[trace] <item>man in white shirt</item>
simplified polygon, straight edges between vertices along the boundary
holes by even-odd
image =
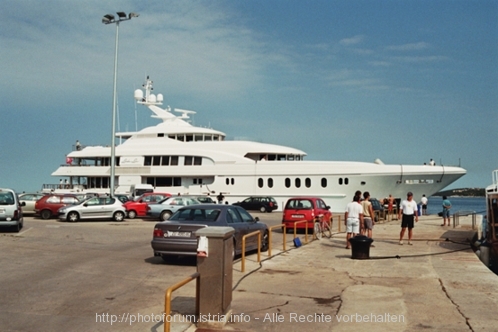
[[[413,196],[412,192],[407,192],[407,199],[402,201],[400,205],[400,209],[398,213],[398,220],[400,219],[402,213],[402,220],[399,244],[403,246],[403,239],[407,226],[408,228],[408,244],[412,245],[411,238],[412,240],[412,230],[414,226],[414,216],[415,218],[415,222],[418,222],[418,211],[416,202],[413,200]]]
[[[421,203],[422,207],[421,215],[427,215],[427,208],[428,200],[426,196],[425,197],[425,193],[421,199]]]
[[[362,206],[360,202],[361,198],[361,194],[359,195],[355,195],[353,201],[347,204],[345,215],[345,222],[347,235],[346,238],[346,249],[350,249],[350,244],[349,240],[352,236],[356,236],[360,230],[360,225],[363,225],[364,222],[363,217],[363,210]]]

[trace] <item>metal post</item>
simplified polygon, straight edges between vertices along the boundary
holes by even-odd
[[[119,19],[116,23],[115,53],[114,70],[113,96],[112,121],[112,126],[111,149],[111,153],[110,186],[110,196],[114,198],[115,180],[115,138],[116,116],[117,89],[117,69],[118,57],[119,23]]]

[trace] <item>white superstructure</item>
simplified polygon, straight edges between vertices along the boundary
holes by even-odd
[[[145,183],[153,185],[157,191],[185,194],[210,194],[215,196],[222,192],[227,202],[232,203],[252,195],[267,195],[275,197],[281,207],[290,196],[318,196],[324,199],[334,212],[340,212],[353,197],[356,190],[369,191],[372,197],[382,198],[391,194],[395,197],[404,197],[408,191],[413,191],[417,200],[424,194],[428,196],[444,188],[465,174],[465,170],[459,167],[416,165],[386,165],[382,163],[323,161],[304,161],[306,153],[298,149],[277,145],[246,141],[227,141],[224,133],[213,129],[194,126],[187,122],[192,111],[174,109],[179,115],[174,114],[170,108],[163,109],[158,106],[162,103],[162,95],[152,95],[152,82],[147,78],[144,88],[145,94],[140,90],[135,90],[135,98],[153,112],[152,117],[162,120],[160,124],[134,132],[117,133],[116,136],[126,141],[115,148],[116,162],[115,174],[116,192],[128,192],[131,185]],[[51,174],[55,177],[69,179],[69,185],[44,185],[44,190],[109,192],[110,159],[111,147],[87,146],[68,154],[68,162]]]

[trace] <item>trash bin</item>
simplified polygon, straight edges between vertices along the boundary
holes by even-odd
[[[351,244],[352,250],[352,254],[351,258],[354,259],[369,259],[369,252],[371,244],[374,240],[364,235],[357,235],[357,236],[350,238],[349,241]]]

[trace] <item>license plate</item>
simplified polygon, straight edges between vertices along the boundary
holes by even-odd
[[[304,218],[304,215],[298,214],[294,214],[293,213],[292,218]]]
[[[191,237],[191,232],[187,232],[173,231],[167,231],[167,234],[166,232],[165,237]]]

